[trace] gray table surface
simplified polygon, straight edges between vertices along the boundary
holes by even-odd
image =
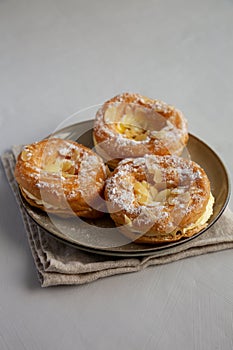
[[[233,0],[185,0],[71,1],[0,0],[0,152],[8,149],[12,144],[29,143],[40,139],[52,131],[66,118],[78,110],[99,103],[123,91],[131,91],[162,99],[179,107],[188,118],[190,131],[206,141],[224,160],[231,175],[233,170],[232,156],[233,146],[232,130],[233,110],[232,96],[233,78]],[[233,350],[233,254],[231,250],[193,258],[131,274],[108,278],[88,285],[77,287],[40,288],[35,269],[18,209],[1,167],[0,194],[1,217],[0,226],[0,350],[89,349],[145,349],[200,349],[211,350],[216,349]],[[88,118],[81,114],[78,118]]]

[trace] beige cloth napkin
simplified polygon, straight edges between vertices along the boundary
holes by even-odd
[[[158,257],[154,256],[135,258],[121,258],[105,256],[86,252],[80,250],[64,244],[49,236],[45,231],[35,224],[25,211],[21,203],[17,184],[14,178],[15,156],[18,152],[20,148],[14,148],[12,152],[8,152],[2,155],[2,161],[7,178],[18,203],[22,216],[28,237],[29,243],[36,266],[42,287],[58,285],[67,285],[82,284],[94,281],[101,278],[119,274],[139,271],[151,265],[158,265],[176,261],[180,259],[212,252],[233,248],[233,214],[228,208],[220,219],[207,231],[202,235],[189,242],[188,244],[175,248],[166,255]]]

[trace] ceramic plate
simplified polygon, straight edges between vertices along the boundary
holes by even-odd
[[[49,215],[42,211],[31,206],[22,198],[23,203],[28,213],[35,222],[56,238],[77,248],[100,254],[119,256],[131,256],[162,255],[167,254],[175,248],[182,248],[191,240],[202,234],[207,230],[217,221],[223,212],[229,199],[230,188],[228,176],[225,168],[221,160],[211,148],[198,138],[190,134],[187,148],[192,160],[201,165],[208,175],[211,185],[211,189],[215,199],[213,214],[209,220],[207,227],[199,232],[191,238],[187,238],[176,242],[157,245],[147,245],[131,243],[127,242],[125,237],[116,229],[113,222],[107,214],[102,218],[97,220],[81,220],[80,218],[64,219]],[[75,140],[91,148],[93,147],[92,138],[92,131],[93,119],[85,122],[75,124],[58,131],[54,135],[58,138]]]

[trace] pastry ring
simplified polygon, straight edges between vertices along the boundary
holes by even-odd
[[[102,215],[98,209],[98,200],[103,194],[105,180],[107,176],[106,167],[100,157],[88,148],[75,142],[56,138],[41,141],[24,147],[17,160],[15,171],[15,177],[19,185],[22,194],[28,203],[47,212],[67,217],[75,215],[89,218],[95,218]]]
[[[179,240],[184,237],[190,237],[205,227],[208,220],[212,213],[214,200],[210,190],[210,184],[207,176],[205,172],[199,165],[192,161],[181,158],[177,156],[163,156],[147,155],[142,158],[122,160],[112,174],[106,181],[105,193],[105,197],[111,217],[122,232],[133,240],[140,243],[158,243],[173,242]]]
[[[146,154],[165,155],[180,155],[188,141],[187,123],[182,113],[174,107],[159,100],[155,100],[136,94],[124,93],[106,101],[97,112],[94,124],[93,138],[97,153],[107,160],[109,165],[114,168],[118,164],[119,160],[130,157],[140,157]]]

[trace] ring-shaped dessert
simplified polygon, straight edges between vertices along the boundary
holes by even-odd
[[[73,141],[56,138],[51,138],[25,146],[17,160],[15,170],[15,177],[19,185],[22,194],[26,201],[31,205],[47,212],[56,214],[60,216],[67,217],[75,215],[87,218],[97,218],[103,214],[98,207],[98,200],[103,197],[103,193],[107,171],[106,167],[102,160],[98,155],[88,148]]]
[[[161,101],[148,98],[137,94],[123,93],[105,102],[97,112],[94,124],[93,138],[96,150],[108,163],[113,168],[117,165],[120,160],[130,157],[140,157],[146,154],[165,155],[180,155],[187,143],[188,139],[187,123],[185,118],[181,112],[173,106]]]
[[[209,180],[205,172],[199,165],[192,161],[181,158],[177,156],[164,156],[146,155],[145,157],[139,158],[122,160],[108,179],[107,178],[105,189],[105,197],[111,217],[124,234],[136,242],[141,243],[161,243],[178,241],[183,238],[192,236],[206,226],[208,220],[212,214],[213,210],[214,199],[211,193]]]

